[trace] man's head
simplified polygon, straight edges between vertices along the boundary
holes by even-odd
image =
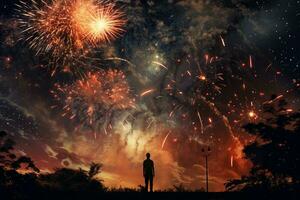
[[[147,160],[148,159],[150,158],[150,153],[146,153]]]

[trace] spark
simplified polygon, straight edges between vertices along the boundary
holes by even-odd
[[[253,62],[251,54],[249,57],[249,64],[250,68],[253,68]]]
[[[284,97],[284,95],[280,95],[275,98],[269,101],[264,102],[263,104],[271,104],[275,102]]]
[[[165,137],[162,143],[161,149],[162,148],[163,149],[166,141],[170,133],[170,131]]]
[[[249,117],[252,118],[256,118],[257,115],[256,114],[254,111],[250,111],[248,114]]]
[[[12,60],[11,57],[6,57],[5,60],[6,62],[10,62]]]
[[[233,157],[231,154],[230,161],[230,166],[233,167],[234,162]]]
[[[141,93],[140,96],[142,97],[147,95],[155,91],[155,89],[151,89],[147,90]]]
[[[173,110],[169,113],[169,118],[171,118],[175,112],[176,109],[180,110],[182,107],[181,105],[181,107],[178,105],[176,105]]]
[[[162,67],[166,69],[167,70],[169,69],[163,64],[159,62],[155,61],[153,61],[154,64],[158,64],[157,65]]]
[[[110,57],[112,58],[107,58],[104,60],[117,60],[125,62],[129,64],[130,65],[135,67],[135,65],[133,63],[126,59],[117,57]]]
[[[203,81],[205,81],[206,80],[206,76],[202,75],[199,75],[198,78]]]
[[[243,82],[242,87],[245,91],[246,89],[246,84],[244,83]]]
[[[173,109],[169,114],[169,118],[171,118],[174,113],[175,109]]]
[[[204,132],[202,119],[200,114],[198,110],[197,113],[201,127],[201,132],[203,135]]]
[[[287,112],[293,112],[293,109],[290,108],[285,111]]]
[[[208,64],[209,56],[208,54],[205,54],[205,60],[206,64]]]
[[[226,47],[225,41],[224,40],[222,36],[220,36],[221,41],[223,46]]]

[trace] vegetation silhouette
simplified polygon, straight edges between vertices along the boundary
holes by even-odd
[[[85,171],[81,169],[77,170],[65,168],[59,168],[61,169],[57,169],[52,173],[38,175],[38,181],[41,186],[49,192],[89,192],[93,193],[98,192],[104,192],[106,189],[102,183],[102,182],[89,176],[90,171]]]
[[[205,189],[203,188],[192,190],[194,189],[189,189],[185,187],[181,184],[177,185],[176,184],[169,188],[162,190],[159,189],[155,190],[156,193],[161,192],[195,192],[205,192]],[[106,191],[109,192],[146,192],[146,190],[144,186],[139,184],[137,188],[119,187],[121,188],[110,188]]]
[[[264,116],[260,123],[250,123],[244,126],[244,129],[255,138],[254,141],[247,145],[243,150],[245,157],[251,161],[253,165],[248,176],[241,176],[241,179],[228,181],[225,186],[228,191],[247,191],[262,192],[266,193],[273,192],[293,192],[300,191],[300,153],[300,112],[295,112],[289,108],[287,102],[279,96],[273,95],[269,101],[263,104]]]
[[[8,192],[14,194],[17,196],[21,194],[26,195],[39,190],[37,182],[36,175],[40,170],[38,169],[30,158],[26,156],[17,156],[14,151],[15,142],[9,138],[7,133],[4,131],[0,131],[0,194],[4,194],[4,192]],[[21,168],[32,171],[32,173],[22,174],[18,172]]]
[[[14,152],[13,152],[15,144],[15,142],[9,138],[6,132],[4,131],[0,131],[0,168],[5,168],[9,170],[16,170],[20,169],[22,164],[26,164],[25,168],[34,170],[35,172],[39,172],[39,170],[34,164],[30,157],[24,156],[19,156],[21,157],[16,156]]]

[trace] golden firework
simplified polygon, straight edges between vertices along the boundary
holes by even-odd
[[[101,6],[95,6],[94,2],[88,1],[81,1],[83,0],[77,2],[73,14],[73,18],[75,21],[75,23],[83,36],[85,38],[92,44],[96,44],[104,41],[109,42],[114,39],[121,35],[122,32],[124,32],[123,25],[127,22],[124,19],[124,14],[120,10],[116,9],[115,5],[111,3],[106,3]]]
[[[29,0],[28,2],[22,1],[17,5],[19,14],[19,21],[23,36],[21,39],[27,42],[30,48],[36,51],[36,54],[50,54],[53,59],[67,66],[69,61],[73,61],[72,58],[77,58],[82,55],[83,55],[90,46],[94,46],[102,42],[109,42],[116,38],[123,32],[122,28],[126,21],[123,19],[124,15],[121,11],[116,8],[115,4],[92,0],[51,0],[47,1],[39,0]]]

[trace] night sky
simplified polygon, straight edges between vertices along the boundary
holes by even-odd
[[[210,189],[214,191],[224,190],[224,182],[230,178],[237,178],[247,173],[252,163],[243,158],[242,147],[253,139],[241,128],[243,124],[263,120],[262,104],[269,101],[273,94],[288,101],[291,110],[299,110],[300,64],[300,0],[272,0],[268,1],[236,0],[213,1],[207,0],[156,0],[115,0],[115,7],[123,12],[126,23],[121,27],[124,31],[113,40],[100,42],[96,44],[72,47],[72,56],[68,57],[69,53],[55,55],[51,52],[38,53],[29,43],[35,36],[24,32],[24,23],[27,19],[17,9],[18,0],[0,0],[0,129],[7,131],[17,143],[17,154],[30,156],[44,173],[59,167],[86,168],[92,161],[103,163],[103,171],[100,176],[106,186],[136,187],[143,182],[141,165],[146,152],[150,152],[155,163],[156,171],[155,188],[168,188],[175,184],[180,184],[193,189],[205,186],[203,147],[209,146],[212,150],[209,156]],[[31,1],[24,0],[30,11]],[[43,41],[38,46],[46,45]]]

